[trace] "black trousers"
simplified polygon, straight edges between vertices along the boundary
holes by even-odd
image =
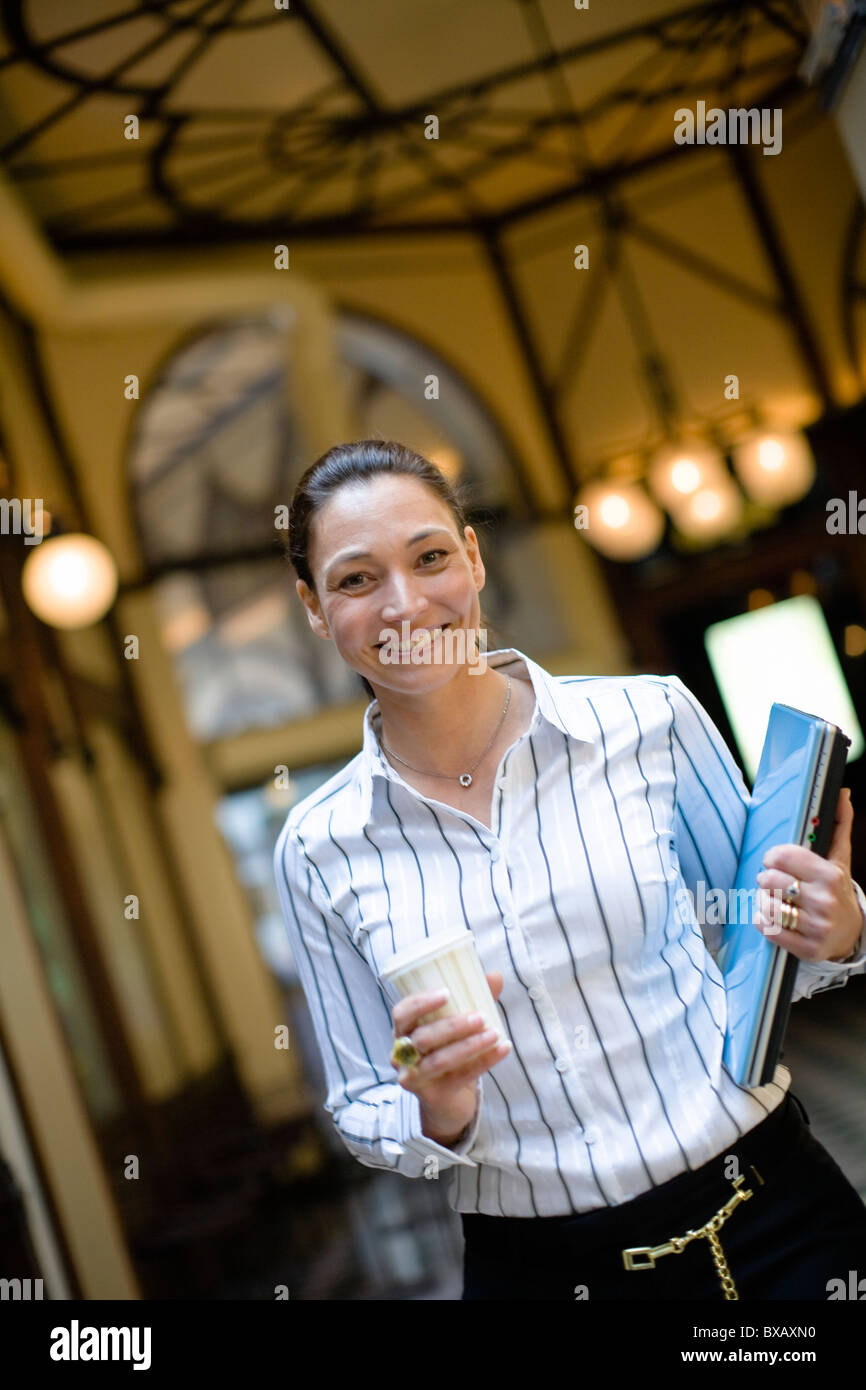
[[[462,1213],[465,1242],[463,1299],[614,1300],[725,1300],[725,1295],[706,1237],[691,1241],[681,1252],[662,1255],[651,1269],[625,1270],[622,1255],[624,1248],[657,1245],[707,1223],[735,1191],[726,1174],[726,1162],[734,1154],[752,1197],[739,1203],[717,1233],[740,1300],[828,1300],[828,1280],[841,1279],[848,1286],[850,1270],[866,1277],[866,1206],[831,1155],[813,1136],[801,1104],[789,1091],[777,1109],[739,1141],[694,1171],[685,1172],[619,1206],[568,1216],[521,1218]],[[758,1183],[751,1164],[765,1181]]]

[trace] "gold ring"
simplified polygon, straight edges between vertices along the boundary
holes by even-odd
[[[395,1039],[392,1049],[390,1059],[396,1067],[414,1067],[420,1060],[422,1055],[410,1037],[405,1035]]]
[[[794,878],[786,889],[783,895],[784,900],[792,904],[796,903],[800,896],[800,881]]]
[[[781,925],[783,929],[798,932],[798,923],[799,909],[795,906],[787,901],[783,901],[781,909]]]

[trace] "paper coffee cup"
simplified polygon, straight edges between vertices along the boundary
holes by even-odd
[[[467,930],[458,930],[426,938],[411,947],[400,951],[380,974],[380,981],[392,984],[401,999],[415,993],[445,989],[450,990],[450,997],[443,1006],[423,1016],[420,1021],[425,1023],[452,1016],[473,1013],[481,1014],[487,1027],[494,1028],[500,1040],[506,1040],[506,1030],[485,975],[473,934]]]

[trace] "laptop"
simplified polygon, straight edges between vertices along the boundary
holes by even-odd
[[[835,724],[782,703],[772,705],[745,826],[734,888],[734,910],[728,912],[717,957],[727,995],[727,1023],[723,1059],[734,1080],[749,1087],[771,1082],[781,1054],[799,958],[777,945],[754,924],[758,887],[756,880],[765,852],[782,843],[801,844],[826,857],[833,834],[836,809],[851,740]]]

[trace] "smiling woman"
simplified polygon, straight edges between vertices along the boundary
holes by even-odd
[[[443,599],[470,576],[466,563],[473,554],[472,587],[478,592],[484,577],[474,529],[469,527],[461,494],[435,465],[406,446],[392,441],[367,440],[336,446],[307,469],[298,484],[291,507],[287,552],[298,576],[297,591],[307,609],[313,631],[323,638],[333,638],[342,656],[359,674],[370,697],[378,695],[370,677],[381,678],[383,665],[395,664],[394,658],[426,648],[427,665],[441,644],[430,639],[439,628],[463,634],[467,662],[473,663],[476,647],[485,645],[485,618],[480,608],[467,614],[476,618],[473,630],[457,617],[439,615],[438,621],[429,621],[429,596]],[[414,600],[397,585],[397,594],[381,602],[387,559],[379,544],[369,548],[360,541],[365,505],[376,533],[383,528],[393,543],[386,546],[412,575],[425,576],[420,585],[427,598],[417,594]],[[349,622],[354,629],[363,620],[368,641],[363,650],[350,652],[340,639]],[[428,523],[397,538],[397,519],[416,510]],[[366,631],[367,621],[381,619],[374,636]],[[479,639],[474,648],[469,639],[477,631]],[[321,569],[318,586],[312,569]],[[423,546],[430,540],[437,542],[433,548]],[[325,617],[325,609],[334,625],[332,629]],[[466,589],[462,601],[472,598]]]
[[[799,1115],[784,1065],[766,1085],[740,1086],[722,1063],[727,998],[711,940],[689,906],[699,885],[726,893],[733,885],[750,797],[733,757],[707,714],[676,676],[554,676],[514,647],[488,652],[477,670],[455,640],[480,637],[480,593],[486,578],[478,540],[446,478],[426,459],[395,442],[369,440],[336,446],[302,475],[290,509],[289,553],[310,628],[362,676],[370,693],[360,754],[290,810],[274,851],[274,869],[287,930],[327,1075],[326,1106],[347,1149],[362,1163],[414,1177],[448,1174],[450,1205],[461,1213],[465,1241],[463,1298],[680,1298],[826,1298],[828,1280],[855,1266],[866,1240],[866,1207]],[[776,944],[799,956],[795,1000],[866,970],[866,898],[850,878],[850,807],[841,810],[831,852],[833,892],[800,902],[800,931],[779,931]],[[425,990],[394,1000],[389,967],[407,949],[412,956],[455,930],[472,938],[508,1035],[502,1042],[479,1015],[438,1016],[445,997]]]

